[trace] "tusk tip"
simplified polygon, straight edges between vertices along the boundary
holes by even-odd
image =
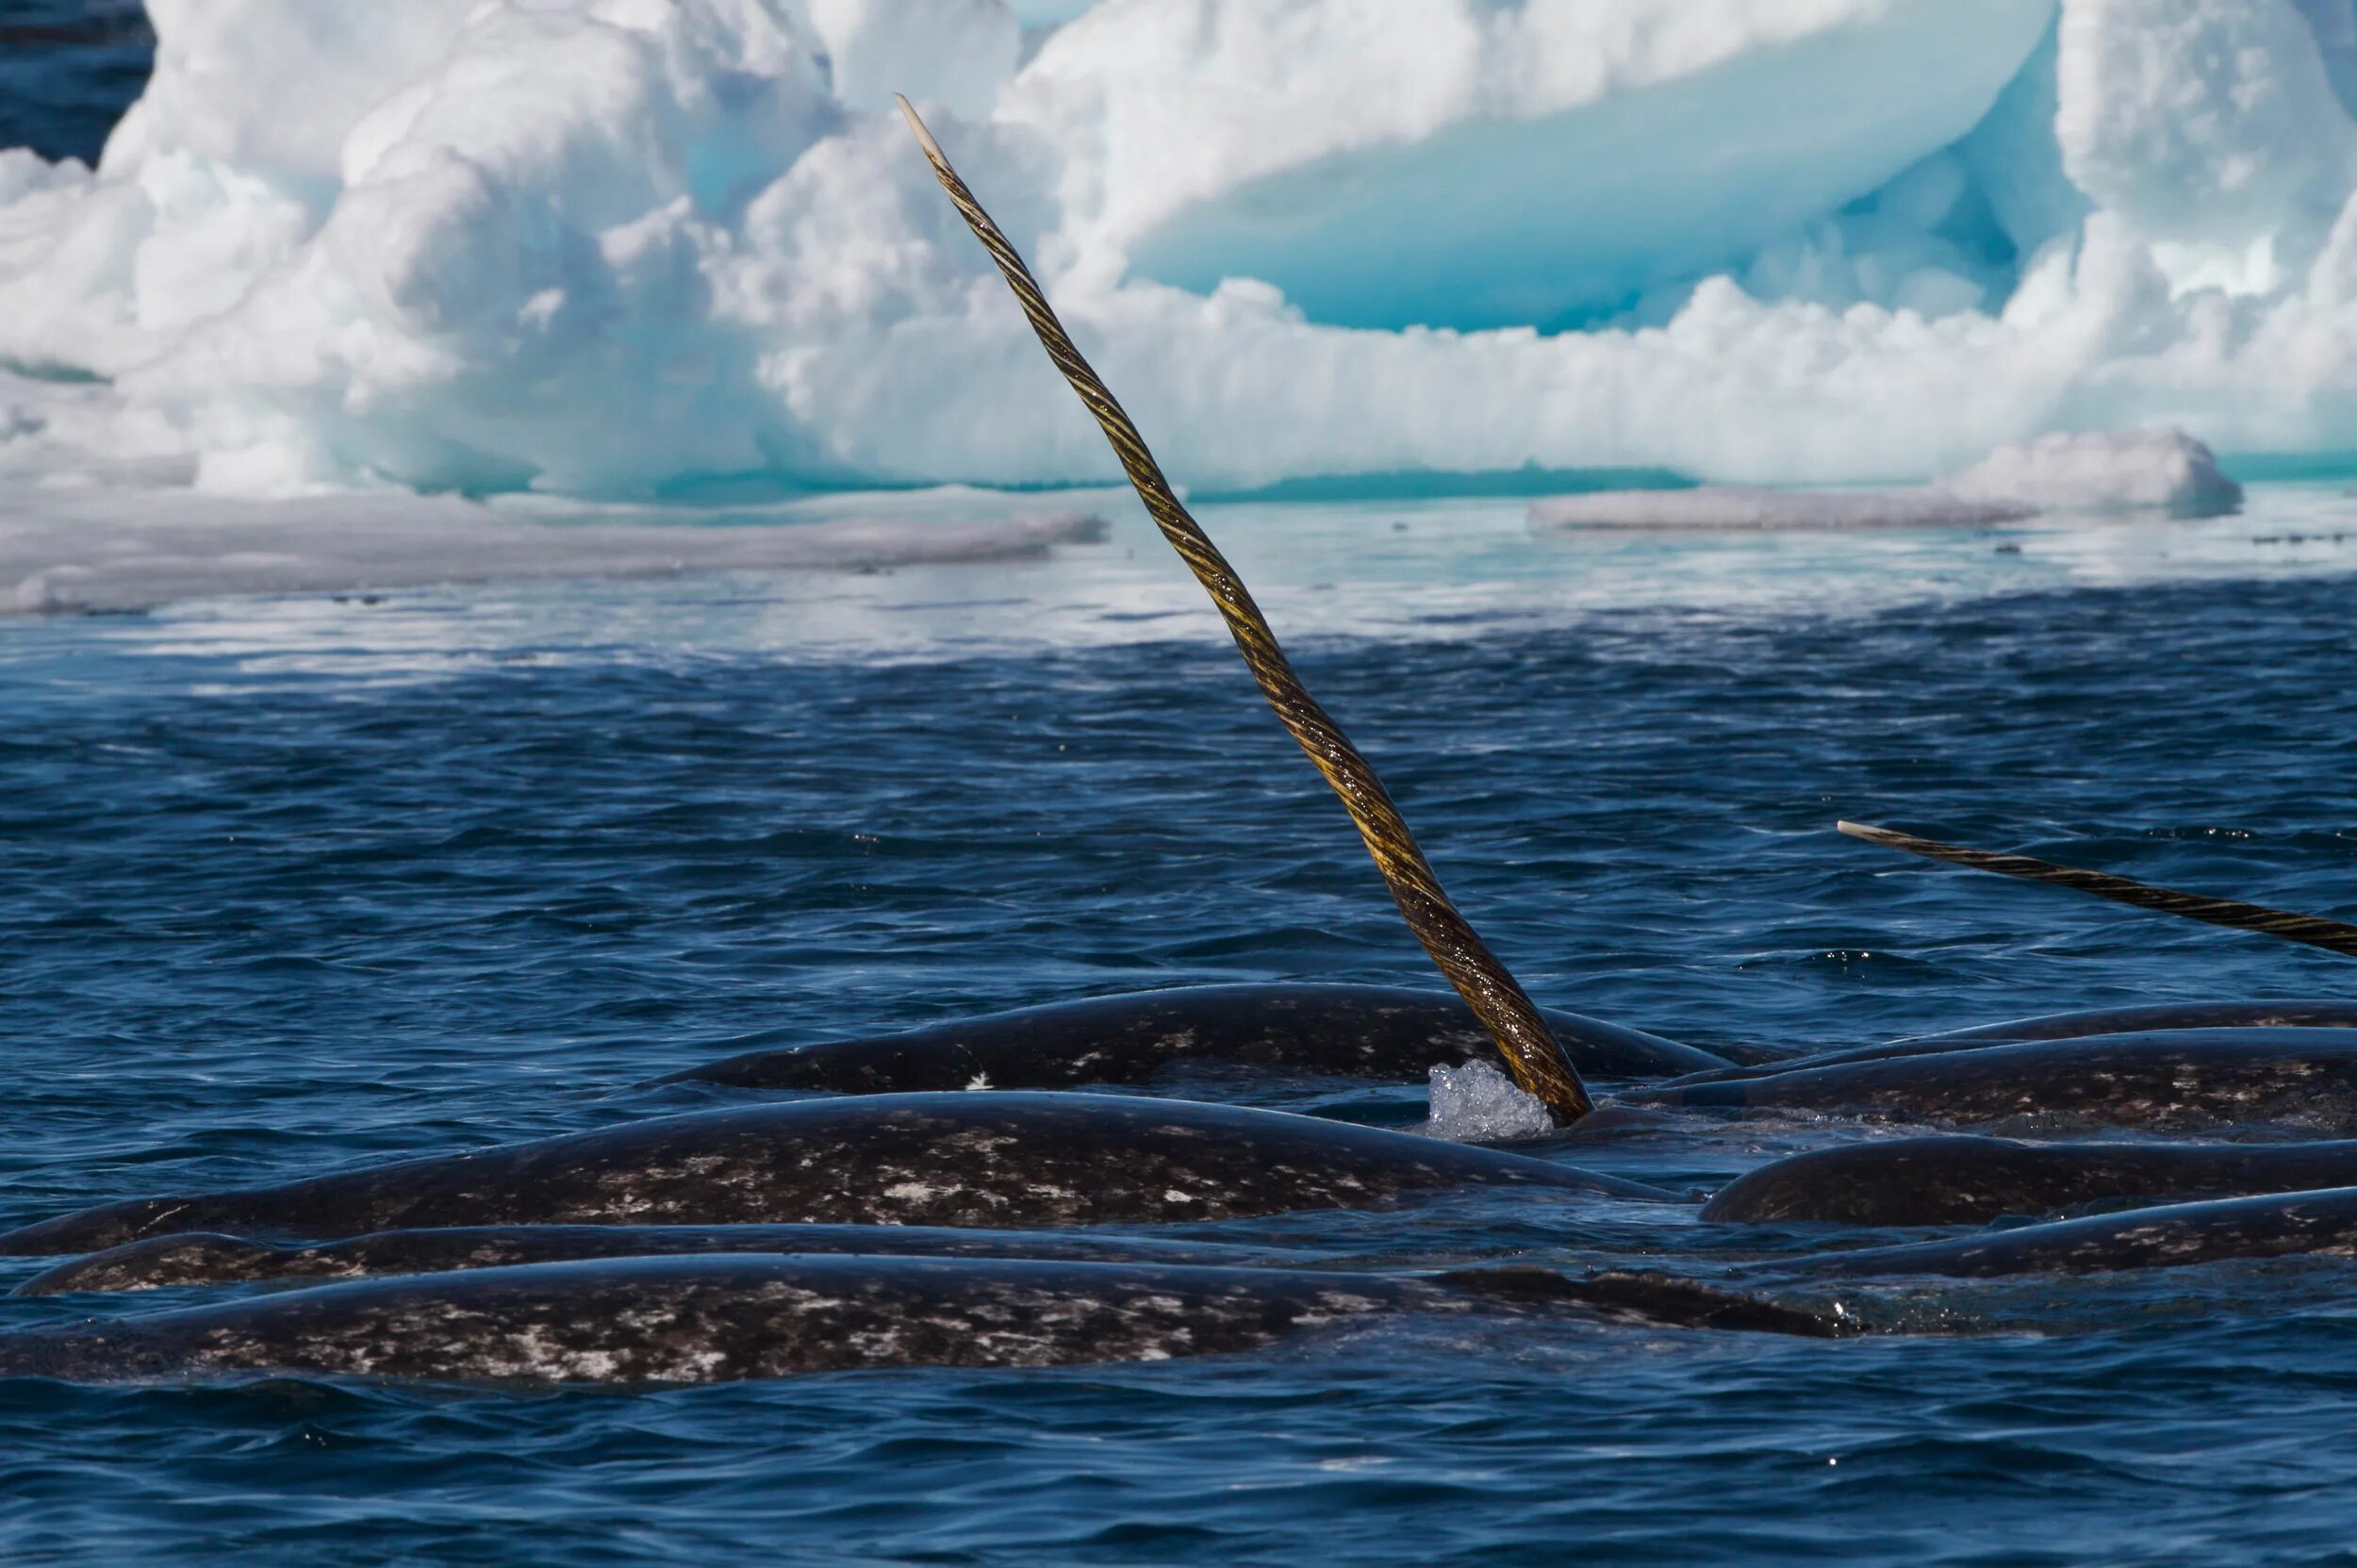
[[[905,95],[896,92],[895,100],[920,145],[931,159],[939,163],[944,157],[941,149],[911,102]]]

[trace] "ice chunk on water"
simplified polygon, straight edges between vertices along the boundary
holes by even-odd
[[[2015,504],[2042,511],[2153,511],[2185,519],[2224,515],[2240,507],[2243,487],[2221,472],[2213,451],[2179,429],[2151,429],[2120,432],[2060,433],[2001,448],[1938,487],[1959,500]]]
[[[2221,472],[2211,449],[2179,430],[2159,429],[2111,433],[2062,433],[1999,448],[1963,472],[1937,484],[1874,490],[1777,490],[1740,487],[1704,487],[1681,490],[1607,491],[1536,500],[1529,508],[1532,524],[1542,529],[1592,528],[1749,530],[1985,526],[2025,520],[2043,513],[2146,511],[2183,519],[2219,516],[2239,508],[2243,487]]]
[[[1429,1110],[1425,1131],[1430,1136],[1467,1143],[1492,1143],[1545,1136],[1556,1129],[1546,1106],[1519,1088],[1505,1073],[1488,1062],[1475,1060],[1459,1067],[1434,1066],[1430,1071]]]
[[[723,570],[870,570],[903,565],[1017,559],[1103,536],[1103,522],[1081,512],[1039,512],[997,519],[837,518],[801,522],[711,527],[530,517],[471,502],[399,494],[331,496],[267,503],[93,487],[41,494],[0,487],[0,506],[11,519],[0,535],[0,614],[136,610],[191,596],[374,589],[486,581],[668,575]]]
[[[1748,530],[1984,526],[2027,519],[2036,508],[2007,501],[1972,499],[1948,494],[1937,487],[1855,491],[1777,490],[1742,487],[1702,487],[1685,490],[1611,491],[1541,499],[1530,505],[1533,526],[1565,530],[1585,528]]]

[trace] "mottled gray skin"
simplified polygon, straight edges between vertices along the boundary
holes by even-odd
[[[1227,1265],[1267,1264],[1284,1257],[1277,1249],[1144,1238],[884,1225],[642,1226],[619,1225],[490,1226],[385,1231],[314,1245],[276,1244],[211,1232],[174,1233],[112,1247],[44,1271],[16,1287],[17,1296],[133,1291],[259,1280],[346,1279],[626,1257],[741,1253],[940,1256]]]
[[[1488,1148],[1276,1112],[1146,1098],[1014,1093],[883,1096],[772,1104],[657,1119],[454,1156],[421,1159],[268,1187],[140,1199],[102,1206],[0,1234],[0,1254],[83,1252],[193,1229],[280,1240],[321,1240],[388,1230],[477,1225],[830,1223],[1014,1228],[1233,1218],[1298,1209],[1378,1207],[1427,1190],[1480,1183],[1667,1199],[1661,1190]]]
[[[2357,1030],[2357,1004],[2326,999],[2279,999],[2246,1002],[2178,1003],[2084,1011],[2035,1016],[1965,1030],[1911,1037],[1875,1045],[1695,1072],[1678,1081],[1683,1084],[1762,1077],[1788,1070],[1939,1053],[1981,1046],[2187,1030],[2254,1030],[2285,1028]]]
[[[1867,1248],[1805,1260],[1772,1271],[1814,1278],[1858,1278],[1924,1274],[1967,1278],[2041,1273],[2098,1273],[2291,1255],[2357,1256],[2357,1188],[2340,1188],[2160,1206],[2052,1222],[1956,1239]]]
[[[1820,1065],[1805,1063],[1757,1077],[1686,1081],[1633,1091],[1624,1102],[1739,1109],[1774,1108],[1834,1112],[1954,1123],[1983,1123],[2025,1116],[2065,1116],[2104,1124],[2157,1130],[2204,1129],[2260,1121],[2294,1119],[2323,1131],[2357,1130],[2357,1030],[2263,1028],[2179,1030],[1967,1048]]]
[[[704,1256],[532,1265],[350,1283],[0,1337],[0,1374],[85,1381],[190,1380],[259,1373],[535,1384],[709,1382],[913,1364],[1002,1368],[1168,1358],[1254,1349],[1296,1329],[1383,1312],[1518,1313],[1578,1309],[1620,1319],[1826,1335],[1840,1326],[1823,1317],[1679,1281],[1629,1274],[1576,1281],[1536,1270],[1475,1271],[1432,1279],[1294,1271],[984,1260],[852,1257]]]
[[[745,1087],[865,1094],[990,1087],[1003,1089],[1142,1082],[1165,1068],[1189,1065],[1235,1065],[1396,1081],[1424,1080],[1431,1068],[1496,1058],[1494,1042],[1457,997],[1398,988],[1305,984],[1238,984],[1169,989],[1061,1003],[970,1018],[907,1033],[788,1048],[753,1050],[668,1076],[655,1082],[700,1081]],[[1575,1068],[1586,1078],[1656,1078],[1726,1065],[1726,1058],[1637,1031],[1551,1009],[1544,1015]]]
[[[1761,1166],[1721,1190],[1702,1210],[1703,1220],[1725,1223],[1806,1221],[1865,1226],[1906,1226],[1981,1223],[2010,1215],[2046,1215],[2098,1203],[2154,1202],[2357,1186],[2357,1140],[2270,1145],[2175,1145],[2134,1143],[2028,1144],[1987,1137],[1952,1136],[1896,1139],[1805,1152]]]

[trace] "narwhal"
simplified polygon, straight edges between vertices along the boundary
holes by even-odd
[[[1777,1304],[1660,1276],[1610,1272],[1580,1279],[1527,1268],[1458,1270],[1432,1276],[965,1258],[758,1256],[673,1256],[517,1266],[346,1283],[0,1336],[0,1375],[105,1382],[295,1374],[525,1385],[704,1383],[890,1366],[1034,1367],[1248,1351],[1299,1330],[1387,1315],[1566,1317],[1831,1337],[1851,1328],[1839,1312]]]
[[[1661,1202],[1677,1194],[1508,1151],[1293,1114],[1144,1097],[1013,1092],[898,1095],[799,1100],[639,1120],[602,1130],[251,1188],[158,1197],[110,1203],[0,1233],[0,1255],[84,1252],[182,1230],[309,1242],[400,1228],[502,1225],[825,1223],[1004,1228],[1230,1219],[1308,1208],[1382,1207],[1439,1190],[1477,1185]]]
[[[2184,1266],[2225,1261],[2305,1256],[2345,1259],[2357,1257],[2357,1187],[2340,1186],[2201,1201],[2172,1203],[1977,1232],[1960,1237],[1839,1251],[1785,1261],[1748,1272],[1818,1279],[1890,1279],[1920,1275],[1986,1278],[2038,1273],[2089,1274]]]
[[[2098,1205],[2143,1204],[2357,1185],[2357,1140],[2234,1144],[2132,1141],[2028,1142],[1973,1134],[1874,1140],[1802,1152],[1761,1165],[1721,1189],[1702,1209],[1702,1218],[1722,1223],[1819,1222],[1861,1226],[1977,1224],[2012,1216],[2053,1215]]]
[[[668,1075],[657,1082],[701,1081],[742,1088],[865,1094],[991,1087],[1023,1089],[1143,1083],[1174,1067],[1231,1066],[1389,1081],[1423,1081],[1432,1069],[1492,1057],[1492,1038],[1460,999],[1401,987],[1296,983],[1182,986],[1053,1003],[952,1021],[905,1032],[787,1048],[761,1047]],[[1657,1079],[1734,1065],[1722,1055],[1621,1025],[1553,1008],[1539,1014],[1579,1074],[1614,1081]]]

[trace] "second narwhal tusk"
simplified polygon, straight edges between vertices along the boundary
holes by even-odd
[[[2286,912],[2254,904],[2157,886],[2105,872],[2065,867],[2022,855],[1994,852],[1952,845],[1877,826],[1840,820],[1837,830],[1859,840],[1968,867],[2053,885],[2132,906],[2237,930],[2249,930],[2357,958],[2357,927],[2327,918]]]

